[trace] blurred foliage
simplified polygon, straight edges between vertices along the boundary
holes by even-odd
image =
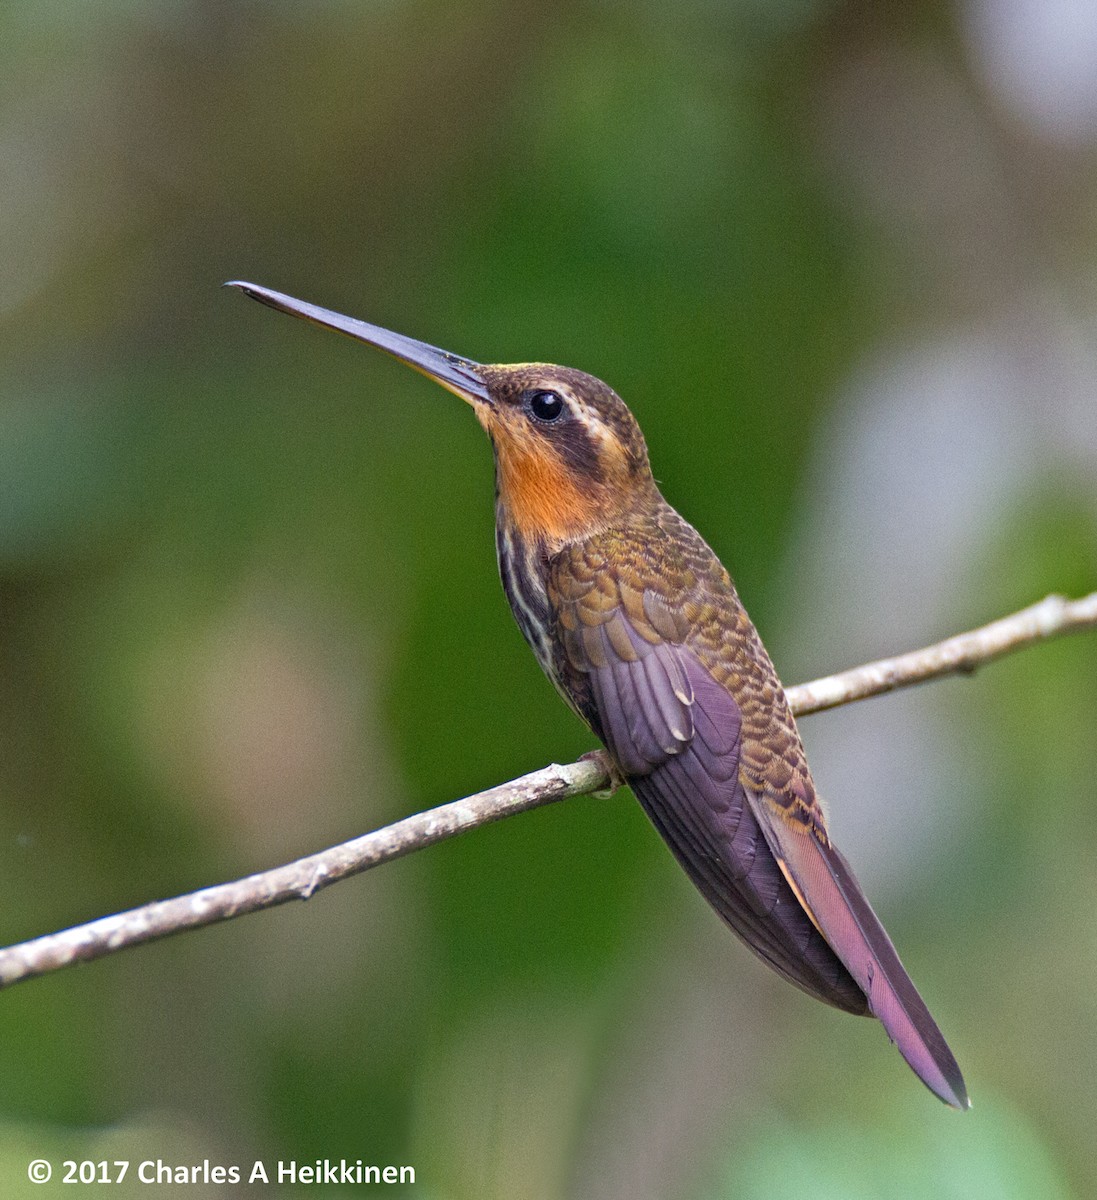
[[[730,564],[762,632],[812,624],[812,580],[795,556],[811,513],[836,545],[811,470],[826,431],[862,420],[844,389],[851,371],[884,344],[957,337],[1053,292],[1084,347],[1092,314],[1063,269],[1094,265],[1093,231],[1075,215],[1094,183],[1086,154],[1037,142],[992,103],[964,46],[964,9],[797,0],[540,6],[513,0],[286,4],[10,0],[0,11],[0,745],[0,937],[8,942],[276,863],[590,747],[590,738],[551,692],[506,611],[493,558],[490,450],[462,405],[391,362],[218,290],[224,279],[253,279],[487,361],[561,360],[607,378],[639,415],[663,489]],[[1094,1192],[1097,952],[1087,915],[1093,892],[1097,641],[1081,637],[1027,653],[938,692],[941,720],[925,759],[964,763],[943,803],[951,823],[888,902],[886,920],[966,1068],[976,1108],[958,1119],[921,1093],[875,1026],[829,1013],[772,979],[722,931],[676,870],[630,797],[579,800],[491,827],[333,889],[317,899],[20,986],[0,999],[0,1180],[15,1195],[29,1158],[351,1159],[416,1166],[415,1196],[439,1200],[925,1195],[1080,1197]],[[1020,391],[1024,478],[963,561],[934,562],[949,603],[933,615],[938,636],[1097,579],[1095,474],[1062,462],[1036,410],[1059,411],[1033,376]],[[1081,453],[1093,424],[1088,375],[1072,452]],[[950,487],[927,463],[926,495]],[[854,640],[863,612],[840,614]]]
[[[1039,1140],[1016,1113],[993,1100],[979,1122],[966,1122],[949,1143],[945,1145],[913,1105],[899,1106],[892,1119],[873,1124],[831,1123],[792,1128],[775,1117],[757,1127],[749,1155],[729,1165],[724,1183],[710,1195],[745,1200],[782,1200],[809,1195],[818,1200],[857,1200],[893,1195],[912,1200],[1028,1200],[1061,1200],[1072,1193]]]

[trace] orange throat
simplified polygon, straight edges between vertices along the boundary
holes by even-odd
[[[591,531],[602,524],[599,497],[601,485],[577,480],[551,448],[507,431],[495,430],[494,438],[500,501],[522,538],[562,542]]]

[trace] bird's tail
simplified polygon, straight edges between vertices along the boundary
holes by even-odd
[[[867,900],[842,854],[813,830],[788,821],[762,798],[752,806],[760,821],[767,843],[805,911],[866,995],[869,1006],[912,1069],[941,1100],[961,1110],[970,1105],[962,1073],[950,1049],[901,962],[890,939]]]

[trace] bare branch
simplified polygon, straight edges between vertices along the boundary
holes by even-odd
[[[1031,644],[1097,626],[1097,596],[1097,592],[1074,601],[1052,594],[1034,605],[977,629],[963,633],[931,646],[892,658],[884,659],[809,683],[786,689],[786,694],[795,715],[802,716],[951,674],[970,674],[979,666]]]
[[[606,757],[600,752],[565,766],[552,765],[508,783],[410,817],[383,828],[277,868],[114,915],[0,950],[0,987],[186,930],[208,925],[312,895],[335,882],[479,826],[572,796],[603,791],[616,785]],[[786,690],[792,710],[800,716],[954,673],[969,673],[982,664],[1039,641],[1097,626],[1097,592],[1073,602],[1056,595],[988,625],[907,654],[879,661]]]
[[[574,795],[587,794],[610,786],[606,760],[600,755],[565,766],[553,765],[475,795],[437,807],[280,867],[170,899],[155,902],[0,950],[0,988],[74,964],[186,930],[206,926],[298,899],[305,900],[335,882],[476,827]]]

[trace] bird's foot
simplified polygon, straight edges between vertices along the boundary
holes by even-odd
[[[612,756],[604,748],[585,753],[579,757],[581,761],[590,761],[596,764],[605,771],[609,781],[608,786],[597,790],[590,794],[597,798],[607,798],[619,789],[624,786],[626,782]]]

